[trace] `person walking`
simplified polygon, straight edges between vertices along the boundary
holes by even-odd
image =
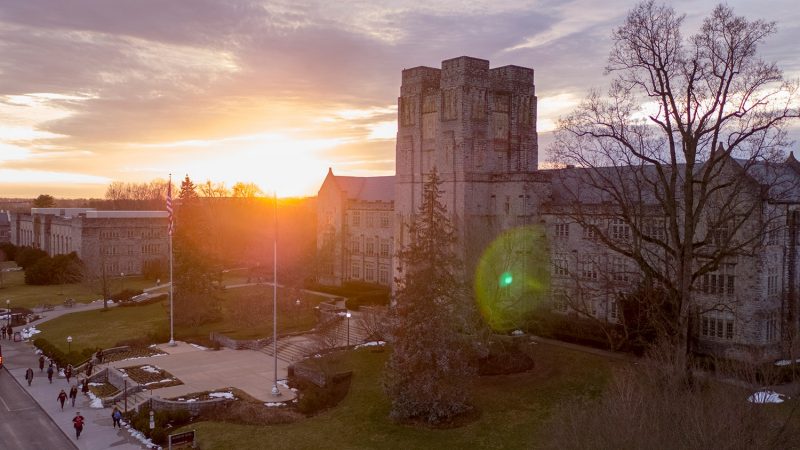
[[[76,398],[78,393],[78,389],[76,385],[72,385],[72,386],[69,392],[69,397],[71,401],[71,406],[74,407],[75,405]]]
[[[88,395],[89,391],[89,383],[88,378],[85,378],[83,381],[82,389],[81,390],[83,394]]]
[[[121,428],[121,422],[122,414],[120,410],[115,406],[111,416],[113,421],[113,427],[117,427]]]
[[[13,335],[12,327],[9,324],[7,327],[7,331],[8,339],[12,339]]]
[[[50,383],[51,385],[54,371],[54,367],[52,361],[48,367],[47,372],[48,379]]]
[[[39,363],[40,372],[42,372],[44,368],[45,362],[45,356],[41,354],[38,361]]]
[[[76,439],[79,439],[84,427],[84,417],[79,413],[81,412],[76,412],[76,414],[74,418],[73,419],[73,425],[75,429],[76,433]]]
[[[71,364],[68,364],[64,371],[64,374],[67,382],[69,385],[71,377],[72,376],[73,368]]]
[[[28,368],[26,371],[25,376],[25,378],[28,384],[28,386],[31,386],[32,381],[34,377],[34,372],[32,368]]]
[[[91,360],[87,363],[86,370],[86,376],[89,377],[91,376],[93,369],[93,364]]]
[[[61,408],[63,411],[64,404],[68,397],[66,392],[62,389],[58,395],[57,400],[61,404]]]
[[[7,326],[3,325],[1,331],[3,340],[4,339],[6,338],[6,327]]]

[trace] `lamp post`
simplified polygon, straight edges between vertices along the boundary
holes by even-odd
[[[10,307],[10,299],[8,299],[6,300],[7,308],[7,325],[10,325],[11,312]]]
[[[349,311],[346,313],[347,325],[347,345],[349,348],[350,344],[350,320],[351,314]]]
[[[71,351],[71,344],[73,340],[72,336],[68,336],[67,338],[68,348],[68,353],[72,352]]]
[[[124,291],[124,272],[122,272],[120,273],[121,283],[121,291]]]

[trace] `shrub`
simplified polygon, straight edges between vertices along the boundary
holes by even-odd
[[[4,257],[6,261],[13,261],[16,259],[16,255],[18,247],[10,243],[0,243],[0,251]]]
[[[17,264],[21,267],[26,270],[34,264],[41,258],[47,257],[47,253],[43,250],[37,249],[30,247],[19,247],[15,253],[15,260]]]
[[[480,375],[500,375],[518,373],[533,369],[534,365],[534,360],[529,354],[526,347],[531,344],[527,337],[514,338],[507,336],[495,336],[489,343],[489,354],[478,360],[478,371]]]
[[[64,367],[68,364],[76,366],[84,362],[92,356],[93,352],[91,349],[84,349],[80,352],[76,351],[72,351],[68,353],[64,352],[48,340],[44,338],[36,338],[33,343],[35,347],[39,348],[45,356],[54,360],[59,367]]]
[[[83,268],[83,264],[75,252],[65,255],[57,255],[53,257],[47,256],[40,258],[26,268],[25,277],[25,283],[31,285],[44,285],[70,283],[74,283],[82,280]]]
[[[298,410],[302,413],[308,415],[312,415],[320,412],[335,406],[347,395],[352,377],[352,372],[342,372],[329,377],[326,386],[322,387],[302,378],[297,378],[293,380],[300,392],[297,405]]]
[[[116,302],[124,303],[130,301],[131,298],[144,292],[140,289],[133,289],[127,288],[112,294],[110,298]]]
[[[359,310],[361,306],[389,306],[390,294],[388,290],[375,290],[363,293],[347,298],[346,303],[347,309],[354,310]]]

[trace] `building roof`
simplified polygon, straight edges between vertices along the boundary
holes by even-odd
[[[330,168],[327,176],[332,177],[339,190],[344,193],[347,199],[351,199],[365,201],[373,201],[394,202],[394,176],[365,177],[335,176]]]

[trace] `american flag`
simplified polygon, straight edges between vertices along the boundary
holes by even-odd
[[[171,187],[172,186],[171,179],[171,175],[168,184],[168,188],[166,200],[166,209],[168,213],[169,224],[168,225],[168,232],[171,237],[174,229],[173,208],[172,202]]]

